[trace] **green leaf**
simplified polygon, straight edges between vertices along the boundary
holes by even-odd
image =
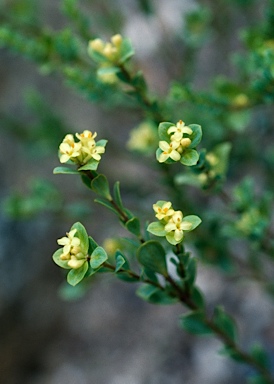
[[[97,204],[98,203],[104,206],[113,212],[117,215],[119,216],[119,214],[109,201],[101,198],[97,198],[94,200]]]
[[[189,137],[191,141],[191,144],[189,146],[190,149],[194,148],[200,143],[202,136],[202,130],[200,125],[195,124],[191,124],[190,123],[189,128],[191,128],[193,132]]]
[[[126,261],[125,260],[121,254],[119,254],[115,257],[116,261],[116,265],[115,272],[118,272],[124,265]]]
[[[88,262],[85,262],[80,268],[76,269],[71,269],[67,276],[67,281],[70,285],[74,286],[78,284],[84,278],[86,273],[88,269]]]
[[[205,322],[205,315],[203,312],[199,311],[195,311],[188,314],[184,315],[180,318],[180,326],[188,332],[193,334],[202,335],[208,335],[213,333],[211,329],[209,328]]]
[[[98,247],[98,245],[95,241],[91,236],[88,237],[89,242],[89,246],[88,253],[90,256],[94,250]]]
[[[137,296],[146,301],[150,303],[163,305],[167,305],[172,304],[178,302],[178,298],[169,295],[163,290],[150,284],[143,284],[138,288],[136,292]]]
[[[202,184],[198,174],[193,174],[191,170],[189,173],[181,173],[176,175],[175,178],[175,183],[178,185],[188,185],[196,187],[200,187],[201,185]]]
[[[91,189],[91,180],[87,175],[83,174],[81,174],[81,177],[82,181],[85,185],[87,187],[90,189]]]
[[[75,170],[67,167],[63,167],[59,166],[61,167],[55,167],[53,171],[53,174],[79,174],[78,170]]]
[[[156,273],[150,269],[148,268],[143,267],[143,269],[141,275],[142,280],[148,279],[149,280],[155,283],[158,283],[158,279]]]
[[[221,307],[216,307],[214,311],[213,320],[215,325],[223,331],[231,340],[236,341],[237,337],[237,330],[235,322],[233,318],[227,314],[225,312],[223,308]]]
[[[150,240],[140,246],[137,252],[137,258],[140,263],[141,264],[155,272],[162,274],[164,276],[168,276],[165,251],[161,244],[158,241]]]
[[[111,197],[109,188],[109,184],[107,179],[105,175],[101,174],[100,174],[94,178],[91,182],[91,187],[94,192],[101,196],[106,198],[107,200],[111,200]]]
[[[90,266],[94,269],[96,269],[100,267],[108,258],[108,257],[105,251],[102,247],[97,247],[92,253],[90,257]]]
[[[132,81],[132,85],[142,90],[142,91],[146,91],[147,87],[147,85],[144,77],[142,72],[140,71],[139,70],[133,78]]]
[[[257,343],[252,346],[251,353],[252,356],[260,366],[266,369],[269,369],[270,364],[269,359],[266,352],[262,346]]]
[[[169,142],[170,140],[170,136],[167,132],[168,129],[172,126],[174,126],[174,124],[170,122],[161,122],[158,127],[158,133],[160,141],[164,141]]]
[[[109,140],[104,139],[100,139],[102,140],[98,140],[96,143],[96,146],[101,146],[105,147],[108,141]]]
[[[99,162],[92,158],[93,159],[91,159],[84,165],[78,168],[79,171],[86,170],[95,170],[93,171],[97,170],[99,163]]]
[[[187,230],[184,231],[188,232],[186,231],[191,231],[195,229],[202,221],[201,220],[198,216],[194,215],[188,215],[183,218],[182,222],[187,222],[192,224],[191,228]]]
[[[148,225],[147,230],[149,232],[153,234],[154,235],[159,236],[161,237],[166,235],[165,226],[164,224],[159,221],[155,222],[153,222]]]
[[[133,48],[132,45],[131,41],[128,39],[124,39],[122,40],[119,63],[122,64],[124,63],[131,58],[134,54],[135,53]]]
[[[67,269],[71,269],[71,267],[69,267],[67,263],[68,263],[68,260],[64,260],[60,259],[60,257],[63,252],[63,248],[62,248],[60,249],[59,249],[54,253],[52,257],[54,262],[59,266],[62,268]]]
[[[133,217],[125,223],[125,225],[128,231],[132,233],[137,236],[140,236],[140,222],[138,218],[137,217]]]
[[[190,258],[187,264],[186,269],[186,277],[185,282],[187,282],[189,286],[192,286],[194,284],[196,277],[196,261],[194,258]]]
[[[180,161],[183,165],[190,166],[196,165],[199,159],[199,155],[197,151],[193,149],[186,149],[182,154]]]
[[[241,355],[236,351],[230,347],[226,346],[219,351],[219,354],[224,356],[229,357],[234,360],[238,362],[246,363],[245,362],[245,361]]]
[[[71,228],[71,230],[76,229],[77,231],[75,235],[77,237],[80,239],[81,247],[84,253],[88,254],[89,244],[89,240],[88,235],[85,228],[80,222],[76,222]]]
[[[115,259],[118,260],[116,259],[120,256],[122,257],[124,261],[123,265],[123,269],[128,270],[130,270],[130,266],[128,261],[125,255],[122,254],[120,250],[117,250],[115,254]]]
[[[120,182],[118,181],[116,182],[115,182],[113,190],[113,197],[115,202],[119,207],[122,211],[124,209],[123,207],[122,200],[120,192]]]
[[[202,310],[205,308],[205,302],[204,297],[202,293],[198,287],[194,286],[193,285],[191,292],[191,298],[194,303]]]

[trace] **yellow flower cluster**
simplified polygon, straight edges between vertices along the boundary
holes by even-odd
[[[164,231],[165,231],[165,235],[167,239],[171,244],[175,244],[181,242],[184,236],[183,231],[189,231],[192,227],[192,223],[187,221],[183,220],[183,214],[180,210],[176,211],[172,208],[171,202],[165,202],[161,201],[153,205],[153,208],[156,214],[156,218],[162,222]]]
[[[111,42],[105,42],[101,39],[98,38],[90,41],[89,44],[89,48],[94,51],[99,53],[104,56],[107,60],[113,63],[117,63],[118,62],[120,57],[121,45],[123,40],[121,34],[117,34],[111,37]]]
[[[58,245],[63,245],[63,252],[60,256],[60,259],[64,261],[68,259],[68,266],[72,268],[73,269],[77,269],[81,267],[86,261],[86,259],[87,255],[85,255],[82,249],[80,240],[79,238],[75,236],[78,230],[74,229],[69,232],[68,232],[66,237],[63,237],[57,240]]]
[[[89,130],[85,130],[84,132],[80,134],[76,133],[76,137],[80,140],[76,143],[72,134],[66,135],[63,141],[59,146],[60,156],[60,162],[65,163],[70,160],[76,163],[81,165],[85,164],[92,158],[100,162],[101,156],[105,151],[105,147],[98,145],[96,146],[95,138],[97,135],[96,131],[93,135]]]
[[[170,142],[164,141],[159,141],[159,148],[163,151],[160,155],[158,161],[161,163],[165,161],[170,158],[175,161],[179,161],[183,152],[191,143],[190,138],[184,137],[184,133],[185,134],[191,135],[193,132],[191,128],[185,125],[185,124],[181,119],[175,126],[171,126],[166,132],[170,135]]]

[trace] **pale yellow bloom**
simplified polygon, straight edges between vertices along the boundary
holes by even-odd
[[[70,160],[71,160],[79,164],[86,164],[93,157],[96,161],[100,161],[101,155],[105,152],[105,148],[102,146],[96,146],[95,137],[97,136],[97,132],[92,133],[90,130],[86,130],[81,133],[76,133],[76,136],[79,140],[79,142],[74,142],[74,137],[70,134],[65,136],[63,141],[59,147],[61,156],[60,157],[60,162],[65,163]]]
[[[171,126],[167,131],[168,134],[174,133],[173,134],[171,137],[171,140],[177,141],[181,141],[183,137],[184,133],[190,135],[193,133],[192,129],[187,126],[185,126],[185,123],[181,120],[178,122],[177,122],[176,126]]]
[[[63,140],[63,143],[68,143],[70,145],[75,144],[74,136],[71,134],[67,134]]]
[[[90,156],[96,160],[96,161],[100,161],[101,157],[101,154],[105,153],[105,148],[102,146],[97,146],[93,148],[90,154]]]
[[[179,161],[181,157],[180,153],[178,151],[179,145],[180,147],[180,142],[174,141],[173,141],[170,143],[169,143],[165,141],[160,141],[159,144],[159,148],[163,151],[160,155],[158,160],[160,163],[164,162],[168,159],[170,158],[175,161]]]
[[[89,43],[89,47],[95,51],[102,53],[105,44],[104,43],[101,39],[97,38],[95,39],[90,41]]]
[[[76,269],[82,266],[86,260],[86,256],[82,251],[80,240],[79,238],[75,236],[78,230],[74,229],[69,232],[68,232],[66,237],[63,237],[57,240],[58,245],[63,245],[63,252],[60,257],[61,260],[68,260],[68,266],[74,269]]]
[[[183,231],[186,230],[190,230],[192,226],[191,222],[183,221],[183,213],[180,211],[175,211],[169,221],[165,226],[165,230],[169,236],[170,236],[174,237],[175,241],[179,242],[183,239],[184,235]]]
[[[217,156],[213,153],[207,153],[206,155],[206,159],[210,164],[212,166],[216,166],[219,162],[219,160]]]
[[[248,106],[249,102],[249,99],[247,95],[242,93],[241,93],[234,97],[234,99],[232,101],[233,106],[237,107],[238,108],[242,108]]]
[[[68,266],[72,268],[73,269],[77,269],[81,267],[86,261],[85,257],[84,259],[76,259],[78,258],[72,255],[70,260],[68,262]]]
[[[65,163],[70,160],[74,160],[79,156],[80,156],[81,147],[82,147],[81,143],[76,143],[73,141],[67,141],[61,143],[59,147],[61,156],[60,157],[60,161],[61,163]]]
[[[92,132],[88,130],[84,130],[81,134],[77,133],[76,132],[76,136],[82,143],[82,144],[86,145],[87,143],[88,142],[92,142],[92,139],[94,142],[94,140],[97,135],[97,133],[96,132],[92,133]]]
[[[119,34],[117,34],[111,37],[111,41],[114,46],[118,48],[120,48],[121,44],[122,44],[122,40],[123,40],[121,35]]]
[[[89,47],[93,50],[101,54],[106,57],[106,59],[112,62],[116,62],[119,60],[121,47],[122,43],[122,36],[119,34],[117,34],[113,36],[112,35],[111,42],[104,42],[104,41],[100,39],[96,39],[89,42]]]
[[[168,218],[172,215],[174,214],[174,210],[173,210],[171,202],[165,202],[161,207],[158,203],[154,204],[153,203],[153,208],[156,214],[156,218],[160,220]]]

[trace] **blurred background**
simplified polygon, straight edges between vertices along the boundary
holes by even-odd
[[[112,183],[119,179],[126,206],[137,212],[141,211],[144,219],[151,220],[151,206],[160,196],[157,168],[149,165],[150,159],[133,154],[126,147],[130,131],[144,120],[139,109],[122,105],[117,98],[115,108],[108,104],[107,89],[91,100],[79,88],[70,86],[73,81],[48,65],[26,59],[24,50],[14,49],[15,42],[12,49],[2,47],[0,51],[0,141],[1,197],[0,233],[1,241],[0,264],[0,382],[7,384],[169,384],[217,384],[242,383],[248,368],[239,366],[218,354],[221,344],[213,338],[195,338],[178,329],[178,316],[185,311],[180,305],[161,307],[145,303],[135,296],[136,286],[118,281],[111,277],[99,276],[85,294],[79,289],[68,292],[63,271],[52,262],[51,255],[57,248],[56,239],[62,237],[75,221],[81,221],[100,245],[107,238],[126,234],[109,212],[93,203],[93,196],[75,176],[53,175],[52,171],[58,164],[58,146],[65,134],[71,132],[81,132],[85,129],[98,132],[98,137],[110,140],[99,170],[108,175]],[[166,0],[84,0],[79,2],[84,15],[90,22],[90,37],[87,29],[79,29],[86,40],[99,36],[107,39],[117,32],[131,39],[136,52],[134,60],[136,67],[142,69],[152,93],[162,97],[166,95],[171,81],[191,78],[197,88],[206,88],[213,77],[222,74],[233,78],[235,71],[230,54],[242,50],[242,44],[238,37],[238,31],[257,22],[263,16],[265,1]],[[210,305],[225,301],[227,310],[232,310],[242,325],[246,316],[252,321],[241,329],[243,346],[248,338],[263,335],[273,341],[273,329],[267,328],[268,317],[271,313],[268,301],[257,287],[250,284],[242,285],[240,291],[232,287],[228,295],[223,276],[205,265],[200,267],[198,281],[209,299]],[[2,27],[9,24],[24,35],[35,34],[36,28],[43,26],[45,32],[72,28],[69,23],[69,1],[7,1],[0,1],[0,20]],[[259,305],[261,316],[255,314]]]

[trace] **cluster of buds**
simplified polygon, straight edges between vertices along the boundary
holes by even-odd
[[[170,142],[164,141],[159,141],[159,147],[163,152],[159,156],[158,160],[160,163],[164,162],[170,158],[175,161],[179,161],[184,151],[189,147],[191,143],[191,139],[188,137],[185,137],[186,133],[188,136],[192,135],[193,132],[191,128],[185,125],[185,123],[181,120],[175,125],[177,126],[172,126],[167,130],[167,134],[170,135]]]
[[[69,161],[82,165],[86,164],[89,160],[93,159],[99,162],[101,158],[101,154],[105,153],[105,146],[106,142],[104,141],[100,142],[103,144],[101,146],[99,141],[97,144],[94,138],[98,135],[96,132],[92,134],[89,130],[85,130],[84,132],[80,134],[76,133],[76,137],[80,140],[75,142],[73,134],[67,134],[62,142],[59,147],[60,159],[60,163],[66,163]]]
[[[119,61],[121,54],[121,48],[123,40],[122,36],[119,34],[115,34],[117,35],[112,36],[110,42],[105,42],[101,39],[98,38],[90,41],[89,44],[89,51],[91,52],[93,51],[99,54],[103,57],[108,61],[112,63],[117,64]]]
[[[63,246],[62,254],[60,255],[60,259],[63,261],[67,261],[68,268],[69,267],[73,269],[77,269],[81,267],[85,263],[87,259],[87,255],[85,253],[80,240],[76,235],[77,233],[77,229],[73,229],[65,235],[68,235],[57,240],[58,244]]]
[[[184,217],[182,211],[179,210],[175,211],[172,206],[172,202],[163,201],[159,201],[152,206],[156,214],[156,218],[160,221],[151,223],[148,227],[148,231],[157,236],[165,236],[168,242],[174,245],[178,244],[183,240],[184,236],[184,231],[190,231],[194,229],[201,223],[201,219],[199,217],[192,215]]]

